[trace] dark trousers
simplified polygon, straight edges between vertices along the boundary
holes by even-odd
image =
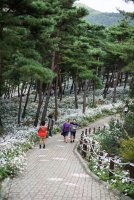
[[[75,132],[71,132],[71,137],[72,135],[74,140],[75,139],[76,131]]]
[[[53,132],[52,134],[52,129],[49,129],[49,136],[51,136],[52,138]]]

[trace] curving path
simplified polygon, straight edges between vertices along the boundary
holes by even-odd
[[[10,186],[6,195],[5,199],[12,200],[115,200],[120,199],[117,197],[100,183],[98,182],[85,172],[81,164],[75,155],[73,151],[75,143],[64,143],[61,135],[57,134],[51,138],[46,140],[46,149],[40,149],[37,147],[31,150],[29,150],[26,157],[27,161],[27,165],[26,170],[22,174],[10,181]],[[94,127],[101,126],[105,124],[109,121],[111,117],[106,117],[101,119],[90,125],[90,127]],[[80,136],[81,130],[77,130],[77,141]]]

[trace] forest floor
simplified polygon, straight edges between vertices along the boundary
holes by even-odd
[[[86,128],[77,130],[76,141],[73,143],[64,143],[62,136],[59,134],[55,135],[51,138],[46,139],[46,149],[41,149],[37,146],[27,152],[26,159],[27,166],[24,172],[18,176],[10,180],[8,188],[6,195],[4,199],[13,200],[75,200],[116,200],[120,198],[114,194],[105,186],[96,180],[85,171],[81,163],[73,151],[80,138],[81,131]],[[94,128],[100,127],[109,122],[113,116],[109,116],[96,121],[88,126],[87,128]],[[118,115],[115,115],[114,118],[118,118]]]

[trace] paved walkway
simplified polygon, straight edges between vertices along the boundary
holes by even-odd
[[[99,183],[85,172],[81,164],[73,152],[74,147],[76,143],[64,143],[61,135],[58,134],[49,139],[46,140],[46,149],[40,149],[36,147],[27,153],[27,167],[25,172],[12,180],[10,184],[10,187],[8,191],[7,199],[10,200],[117,200],[118,198],[111,192],[106,189],[103,185]],[[103,125],[109,121],[111,117],[107,117],[97,121],[89,127],[95,127]],[[77,140],[79,140],[81,129],[77,133]]]

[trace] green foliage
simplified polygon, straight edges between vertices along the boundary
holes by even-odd
[[[11,175],[12,168],[9,166],[4,167],[0,168],[0,181],[1,181],[5,178],[6,178]]]
[[[22,66],[20,70],[22,74],[22,79],[25,80],[26,78],[30,78],[35,80],[39,80],[46,83],[51,82],[54,77],[54,73],[52,72],[53,71],[47,68],[43,68],[43,66],[41,66],[41,65],[37,63],[37,64],[34,62],[35,65],[32,65],[32,63],[29,65]]]
[[[134,198],[134,183],[125,183],[121,180],[117,178],[116,177],[116,181],[113,183],[111,183],[111,188],[117,189],[122,193],[133,198]]]
[[[124,125],[123,125],[125,130],[126,130],[128,134],[130,137],[134,137],[134,122],[133,124],[134,120],[134,104],[131,104],[129,107],[129,111],[125,117],[124,121]]]
[[[109,134],[107,134],[104,130],[103,135],[104,136],[102,136],[100,141],[101,145],[101,149],[104,150],[106,150],[107,153],[112,154],[118,154],[118,152],[119,144],[117,140],[113,135]]]
[[[80,127],[83,127],[88,125],[89,123],[89,121],[85,119],[81,119],[80,123]]]
[[[102,109],[102,112],[106,115],[113,115],[113,114],[112,110]]]
[[[0,138],[4,133],[5,132],[3,128],[3,127],[0,126]]]
[[[60,126],[56,126],[55,128],[54,126],[53,133],[53,134],[57,134],[57,133],[61,132],[61,127]]]
[[[31,135],[30,136],[28,139],[30,143],[29,149],[30,147],[31,149],[32,145],[34,145],[38,143],[39,139],[37,136],[38,135],[34,133]]]
[[[98,76],[94,75],[92,79],[95,87],[95,89],[102,89],[103,86],[101,80]]]
[[[107,181],[108,184],[109,182],[109,188],[116,189],[120,192],[124,194],[133,198],[134,196],[134,183],[129,183],[126,178],[122,179],[117,176],[112,176],[110,179],[109,174],[109,172],[108,167],[110,166],[108,166],[98,167],[97,164],[98,161],[95,157],[91,159],[88,164],[90,170],[100,178],[101,180],[106,181]],[[117,172],[115,173],[119,173],[119,176],[121,176],[121,173],[123,177],[124,175],[120,172],[115,171]]]
[[[86,79],[90,79],[94,76],[93,75],[92,71],[88,70],[86,70],[81,72],[80,71],[79,76],[80,78],[85,80]]]
[[[130,85],[130,97],[133,98],[134,96],[134,77],[133,77],[131,82]]]
[[[104,181],[110,180],[109,179],[109,173],[108,169],[104,168],[102,169],[104,170],[102,170],[96,166],[97,161],[94,157],[94,159],[91,159],[88,164],[89,168],[92,172],[98,176],[99,176],[100,179]]]
[[[101,146],[101,150],[106,150],[106,152],[110,154],[114,154],[118,155],[119,151],[120,144],[119,143],[120,139],[122,138],[126,138],[127,136],[126,132],[123,129],[120,123],[116,122],[112,119],[110,122],[109,127],[110,125],[109,129],[101,130],[99,133],[99,137],[100,135],[99,139]]]
[[[122,159],[126,162],[133,162],[134,156],[134,150],[133,152],[134,146],[134,137],[132,138],[128,138],[128,134],[127,133],[119,122],[112,119],[109,124],[109,128],[99,131],[95,135],[96,140],[100,143],[100,150],[106,150],[106,151],[109,155],[114,154],[118,156],[121,155]],[[92,158],[89,161],[89,166],[90,170],[94,173],[102,180],[109,182],[110,186],[110,188],[113,188],[119,190],[120,192],[133,198],[134,196],[134,182],[130,183],[128,179],[129,173],[121,166],[123,165],[116,165],[114,171],[114,173],[118,175],[116,176],[112,176],[110,179],[109,174],[109,164],[104,160],[101,165],[101,166],[98,167],[97,162],[98,164],[98,159],[95,154],[94,154]],[[132,112],[132,110],[131,105],[130,108]]]
[[[120,154],[124,160],[129,161],[134,161],[134,136],[133,138],[123,139],[121,139],[120,144]]]

